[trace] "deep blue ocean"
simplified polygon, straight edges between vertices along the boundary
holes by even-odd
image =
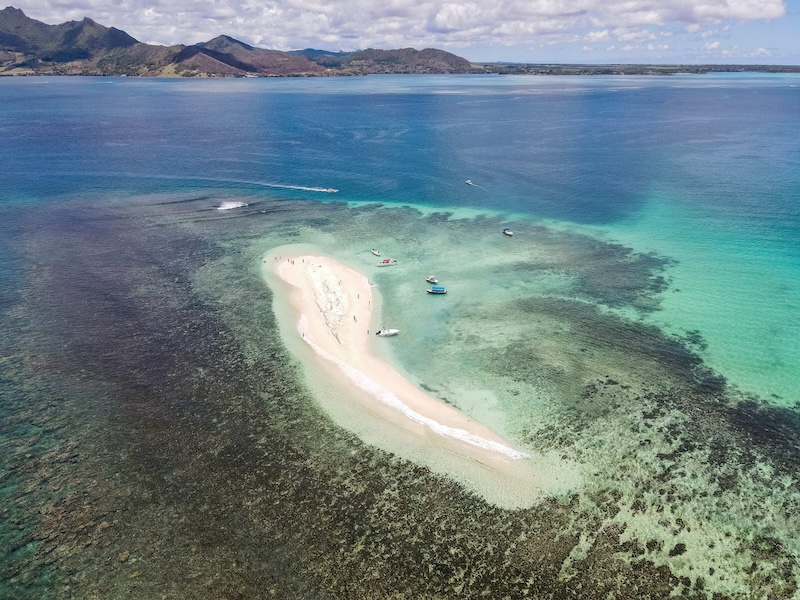
[[[658,77],[393,76],[192,80],[60,77],[0,78],[0,524],[0,597],[244,597],[325,598],[518,597],[538,589],[544,597],[654,597],[712,590],[724,597],[798,597],[800,462],[800,75],[737,74]],[[387,353],[428,390],[542,457],[579,466],[581,487],[530,511],[504,512],[446,482],[333,426],[308,399],[276,328],[259,270],[262,255],[275,246],[307,242],[366,270],[373,266],[369,247],[379,245],[403,258],[393,273],[371,273],[386,301],[385,311],[404,332]],[[424,305],[423,280],[411,267],[451,278],[449,297]],[[224,201],[242,203],[241,209],[216,211]],[[515,228],[513,241],[499,234],[506,224]]]
[[[3,201],[48,200],[62,194],[114,188],[135,192],[211,184],[232,186],[263,183],[338,187],[348,201],[408,202],[431,206],[464,206],[514,212],[578,223],[611,224],[639,213],[654,194],[664,194],[725,219],[792,239],[797,238],[797,76],[739,74],[658,78],[645,77],[547,78],[456,76],[202,81],[64,78],[7,79],[2,81]],[[466,194],[462,185],[466,177],[480,183],[483,194]]]

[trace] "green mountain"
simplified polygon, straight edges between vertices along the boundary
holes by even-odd
[[[358,51],[348,54],[342,61],[342,68],[357,71],[366,71],[372,73],[466,73],[475,70],[470,62],[465,59],[444,51],[430,48],[419,51],[412,48],[394,50],[384,50],[370,49]]]
[[[307,57],[294,55],[285,52],[256,48],[225,35],[221,35],[208,42],[198,44],[185,50],[188,51],[198,51],[249,73],[265,73],[278,75],[305,74],[315,74],[322,73],[325,68],[311,61]]]
[[[389,50],[370,49],[353,52],[330,52],[322,50],[310,49],[290,52],[291,54],[302,55],[321,66],[337,69],[345,73],[468,73],[482,71],[465,59],[439,49],[426,49],[419,51],[412,48]]]
[[[19,9],[8,7],[0,11],[0,75],[43,74],[168,76],[272,76],[357,75],[373,73],[462,73],[482,70],[457,56],[437,49],[366,50],[348,53],[307,49],[299,52],[286,52],[257,48],[225,35],[191,46],[166,46],[143,44],[119,29],[106,27],[87,18],[58,25],[48,25],[28,17]]]
[[[115,28],[107,28],[86,17],[80,22],[72,21],[58,25],[48,25],[29,18],[19,9],[9,7],[0,11],[0,50],[24,53],[35,56],[45,61],[58,62],[87,59],[100,53],[117,48],[130,47],[138,42],[126,33]]]

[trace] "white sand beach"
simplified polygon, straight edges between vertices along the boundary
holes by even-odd
[[[542,487],[553,488],[553,470],[538,468],[526,453],[488,428],[411,383],[391,364],[376,355],[372,348],[377,328],[371,323],[375,300],[367,277],[333,258],[309,251],[307,247],[283,247],[265,256],[263,264],[265,277],[276,289],[275,308],[282,325],[282,333],[291,349],[297,348],[309,382],[337,422],[359,434],[362,439],[456,479],[495,503],[513,507],[529,505],[543,494]]]

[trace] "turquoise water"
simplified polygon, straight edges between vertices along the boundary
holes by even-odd
[[[703,337],[704,345],[700,352],[708,364],[727,377],[730,383],[746,391],[788,406],[796,404],[800,383],[797,366],[800,362],[800,295],[800,258],[793,234],[785,222],[764,226],[721,220],[718,214],[690,205],[677,205],[655,196],[647,210],[612,229],[601,230],[605,235],[644,250],[651,250],[674,258],[677,262],[670,270],[671,288],[662,298],[662,310],[650,318],[659,326],[679,336],[696,330]]]
[[[168,596],[220,597],[268,591],[282,597],[520,597],[537,580],[542,595],[639,596],[714,591],[729,597],[791,597],[797,593],[797,404],[800,385],[800,77],[736,75],[715,76],[551,78],[456,76],[182,81],[103,78],[0,78],[0,298],[2,337],[2,504],[13,527],[5,533],[0,592],[15,597]],[[503,511],[454,484],[331,423],[302,383],[303,369],[278,335],[259,265],[269,249],[294,242],[312,245],[364,271],[381,290],[383,321],[403,331],[381,348],[411,379],[542,459],[549,470],[576,469],[581,483],[526,511]],[[434,272],[449,289],[446,298],[426,296],[424,277]],[[401,261],[391,269],[376,269],[369,247]],[[216,211],[224,201],[247,204],[234,210]]]

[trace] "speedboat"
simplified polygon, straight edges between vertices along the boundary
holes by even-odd
[[[504,234],[510,237],[513,236],[513,232],[508,228],[504,228],[502,232]]]
[[[430,275],[426,277],[426,282],[434,284],[438,283],[438,279],[434,276],[432,275]]]
[[[378,267],[393,266],[397,264],[397,260],[389,258],[385,259],[384,259],[377,264]]]
[[[370,250],[373,255],[377,256],[381,256],[381,252],[379,249],[373,248]]]
[[[470,186],[474,184],[473,183],[470,179],[467,179],[465,183]]]
[[[382,328],[377,332],[376,333],[377,336],[384,337],[394,336],[398,334],[399,333],[399,329]]]
[[[325,189],[325,192],[330,193],[338,193],[339,190],[338,189],[329,187]]]
[[[431,294],[446,294],[447,292],[445,287],[441,286],[433,286],[429,289],[425,291],[428,293]]]

